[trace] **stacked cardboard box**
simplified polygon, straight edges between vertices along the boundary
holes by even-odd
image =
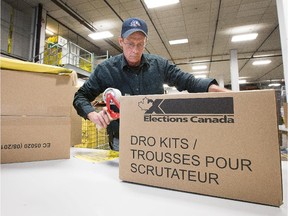
[[[71,75],[63,75],[24,71],[1,69],[1,77],[1,163],[21,162],[43,160],[70,158],[71,129],[71,107],[74,91],[73,80]]]

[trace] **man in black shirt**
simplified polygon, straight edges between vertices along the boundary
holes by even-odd
[[[112,138],[113,142],[111,144],[113,150],[119,150],[119,120],[111,121],[107,114],[106,108],[97,113],[91,103],[96,97],[110,87],[119,89],[122,95],[136,95],[159,94],[164,94],[164,89],[163,84],[176,87],[178,91],[186,90],[191,93],[196,92],[219,92],[228,91],[227,89],[219,87],[215,79],[206,78],[204,79],[197,79],[191,74],[182,71],[168,60],[156,55],[148,54],[143,54],[147,41],[148,33],[148,29],[144,20],[137,18],[129,18],[123,22],[121,34],[118,41],[123,50],[123,53],[108,59],[97,66],[95,70],[84,84],[76,93],[74,99],[73,104],[79,115],[93,122],[97,125],[103,128],[107,128],[108,133]]]

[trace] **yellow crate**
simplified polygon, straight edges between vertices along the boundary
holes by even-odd
[[[82,119],[82,139],[81,144],[75,146],[75,147],[86,148],[105,149],[110,149],[109,144],[107,130],[105,129],[97,129],[96,125],[90,121],[88,120]]]

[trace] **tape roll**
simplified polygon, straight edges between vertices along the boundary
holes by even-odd
[[[111,93],[114,97],[116,100],[120,102],[120,98],[122,95],[120,91],[120,90],[113,88],[108,88],[104,91],[103,96],[103,100],[106,104],[106,95],[109,93]],[[111,104],[113,104],[113,101],[110,101]]]

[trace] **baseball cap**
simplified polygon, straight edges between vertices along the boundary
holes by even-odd
[[[148,30],[147,25],[144,20],[137,18],[129,18],[125,20],[122,25],[121,36],[122,38],[126,38],[131,34],[135,32],[139,31],[145,34],[145,36],[148,36]]]

